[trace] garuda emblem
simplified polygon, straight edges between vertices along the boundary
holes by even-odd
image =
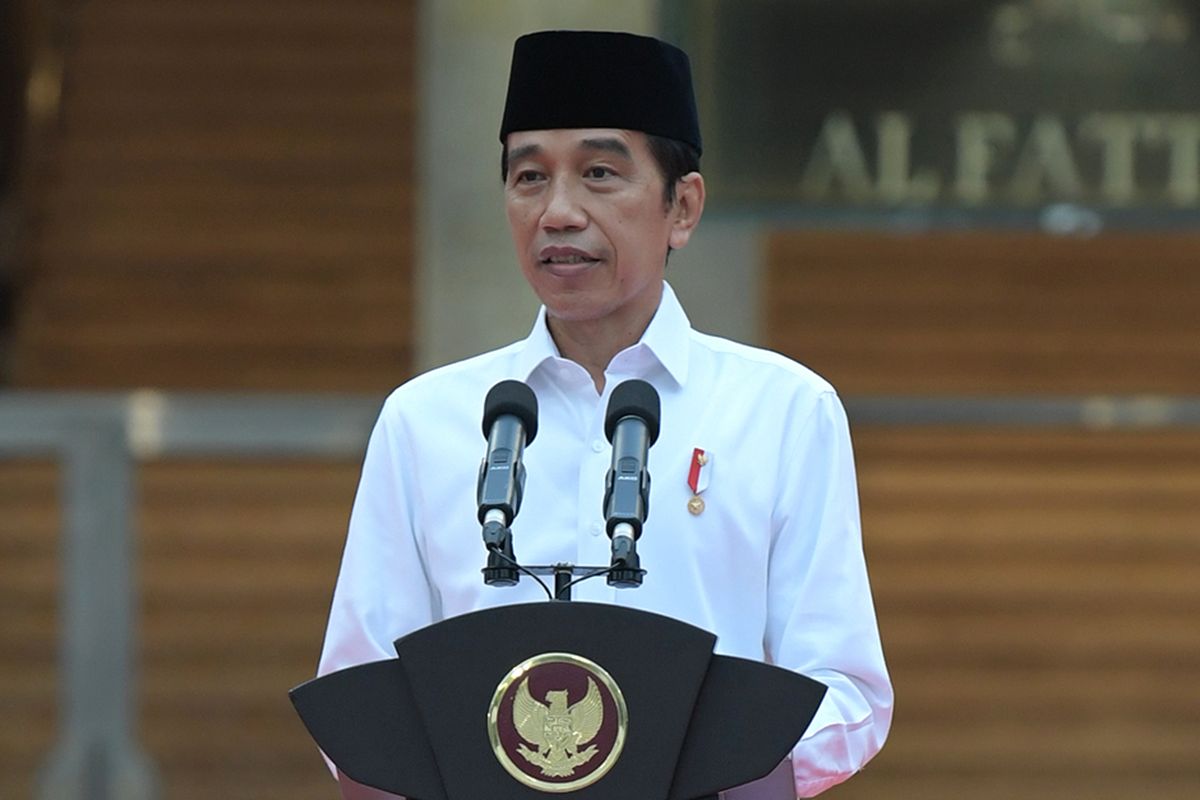
[[[507,773],[517,781],[539,791],[555,793],[572,792],[595,783],[611,770],[622,753],[629,722],[628,710],[622,692],[609,673],[594,662],[574,653],[552,652],[531,657],[512,669],[498,684],[487,713],[488,736],[495,755]]]
[[[577,767],[588,762],[597,752],[597,746],[583,747],[595,738],[603,722],[604,712],[600,691],[592,677],[587,679],[588,687],[585,698],[567,707],[568,692],[564,690],[547,691],[545,704],[534,699],[530,692],[527,677],[520,684],[514,697],[513,710],[514,725],[522,738],[536,745],[536,750],[519,743],[518,752],[546,776],[559,777],[573,775]]]

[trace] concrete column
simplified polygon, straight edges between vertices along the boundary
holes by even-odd
[[[640,0],[428,0],[421,5],[420,68],[421,76],[416,290],[417,368],[423,370],[509,343],[526,335],[538,304],[517,267],[504,215],[498,134],[513,42],[521,33],[552,28],[623,30],[654,35],[658,27],[658,1]],[[667,273],[698,328],[751,341],[757,334],[757,227],[754,223],[705,219],[691,245],[673,256]]]
[[[504,215],[498,135],[513,41],[522,33],[549,28],[618,29],[651,34],[656,26],[657,2],[647,0],[428,0],[421,5],[420,106],[417,279],[417,368],[422,370],[502,345],[525,335],[538,305],[516,265]]]
[[[121,419],[114,414],[81,420],[65,441],[65,527],[62,554],[63,567],[62,686],[59,739],[40,777],[36,795],[39,800],[151,800],[159,796],[155,771],[135,738],[135,548],[133,527],[134,487],[133,465]]]
[[[706,213],[686,248],[672,254],[666,272],[667,278],[679,297],[694,327],[699,330],[750,344],[761,344],[765,335],[761,314],[763,288],[761,275],[764,261],[765,225],[746,214],[730,215]]]

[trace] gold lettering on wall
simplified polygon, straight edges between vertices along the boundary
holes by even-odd
[[[1080,135],[1082,139],[1097,142],[1102,149],[1102,162],[1100,192],[1105,201],[1116,206],[1130,205],[1136,200],[1135,150],[1141,126],[1138,119],[1132,115],[1112,113],[1093,113],[1084,117],[1080,124]]]
[[[968,111],[951,119],[952,130],[938,130],[905,111],[890,110],[874,115],[873,124],[857,126],[851,112],[839,110],[827,114],[803,164],[799,188],[805,200],[893,205],[950,202],[971,206],[993,203],[1028,205],[1056,202],[1097,203],[1112,207],[1165,204],[1182,208],[1200,206],[1200,113],[1092,112],[1072,120],[1056,114],[1041,114],[1030,119],[995,111]],[[953,141],[952,156],[929,143]]]
[[[1081,198],[1083,194],[1083,184],[1077,168],[1068,135],[1061,121],[1049,115],[1036,118],[1017,159],[1015,170],[1009,189],[1012,199],[1021,204],[1034,204],[1047,195],[1064,198]]]
[[[911,155],[914,123],[911,116],[900,112],[884,112],[877,118],[878,166],[877,196],[883,203],[898,204],[909,202],[928,203],[936,199],[940,190],[940,179],[932,170],[924,169],[912,174]]]
[[[1170,202],[1178,206],[1194,206],[1200,203],[1200,114],[1176,114],[1155,116],[1147,122],[1148,140],[1165,142],[1168,152],[1168,170],[1167,195]]]
[[[808,198],[828,197],[835,184],[840,186],[844,197],[852,201],[868,201],[874,199],[874,192],[867,164],[850,114],[846,112],[832,112],[825,120],[801,179],[801,191]]]
[[[956,128],[957,178],[955,183],[957,199],[970,205],[983,203],[988,200],[990,192],[990,178],[995,162],[1011,148],[1016,138],[1016,125],[1005,113],[965,113],[960,117]]]

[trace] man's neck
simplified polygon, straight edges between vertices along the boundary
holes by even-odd
[[[598,394],[603,392],[605,385],[605,370],[618,353],[639,341],[657,310],[653,308],[649,313],[626,319],[607,318],[593,321],[569,321],[548,316],[546,320],[551,335],[561,355],[583,366],[592,378]]]

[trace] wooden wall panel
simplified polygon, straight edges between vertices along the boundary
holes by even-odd
[[[416,2],[367,0],[333,4],[310,0],[220,0],[198,4],[174,0],[109,0],[76,4],[66,62],[61,125],[35,168],[30,269],[17,319],[13,361],[14,384],[29,387],[382,391],[404,380],[411,364]]]
[[[334,783],[288,700],[287,689],[314,676],[358,473],[358,462],[293,462],[165,461],[142,465],[137,472],[137,573],[138,579],[137,736],[159,773],[165,798],[184,800],[219,797],[234,800],[327,800],[337,795]],[[0,798],[32,798],[36,778],[58,740],[61,521],[58,469],[54,463],[0,460]]]
[[[846,799],[884,796],[911,800],[1042,800],[1063,798],[1186,800],[1200,788],[1200,714],[1200,464],[1200,431],[1080,432],[1036,430],[861,427],[855,430],[867,552],[885,648],[898,696],[893,734],[883,753],[857,778],[829,795]]]
[[[141,468],[141,735],[147,751],[162,773],[165,795],[172,800],[205,800],[216,797],[232,800],[327,800],[337,795],[335,785],[286,696],[287,689],[314,676],[358,473],[358,463],[291,461],[279,462],[165,461]]]
[[[410,373],[417,6],[412,0],[357,0],[333,4],[311,0],[91,0],[69,4],[61,119],[39,139],[30,182],[31,233],[13,341],[12,381],[21,388],[385,391]],[[161,462],[139,469],[141,630],[139,735],[159,768],[168,798],[329,798],[336,790],[286,698],[287,688],[313,675],[345,532],[358,464]],[[33,775],[54,742],[59,535],[52,467],[0,462],[0,704],[0,797],[30,797]]]
[[[1186,800],[1200,783],[1194,743],[1200,740],[1200,577],[1200,432],[1112,432],[864,427],[855,427],[867,552],[884,641],[899,698],[893,736],[877,761],[830,797],[892,797],[901,800],[1060,798],[1074,793],[1098,800],[1138,797]],[[286,699],[285,690],[313,674],[358,469],[355,462],[158,461],[139,468],[140,738],[161,771],[166,797],[255,799],[332,797],[332,784]],[[51,464],[0,463],[0,674],[6,723],[0,727],[0,782],[4,796],[24,796],[55,737],[58,543],[56,472]]]
[[[843,394],[1008,393],[1200,393],[1200,235],[1106,234],[1090,239],[996,232],[947,233],[909,236],[866,232],[788,232],[770,236],[765,301],[767,342],[827,376]]]
[[[893,735],[881,756],[861,775],[829,796],[947,800],[1191,798],[1200,790],[1197,743],[1200,737],[1200,502],[1200,433],[1188,429],[1120,432],[866,426],[855,430],[867,551],[885,644],[898,695]],[[998,231],[910,236],[868,232],[790,232],[771,236],[766,287],[768,342],[827,376],[843,394],[1200,394],[1200,237],[1192,235],[1107,234],[1087,240]]]
[[[59,552],[60,548],[59,473],[55,464],[39,461],[13,461],[0,459],[0,798],[32,798],[36,771],[42,767],[57,736],[59,687],[58,683],[59,637],[58,620],[60,577]]]

